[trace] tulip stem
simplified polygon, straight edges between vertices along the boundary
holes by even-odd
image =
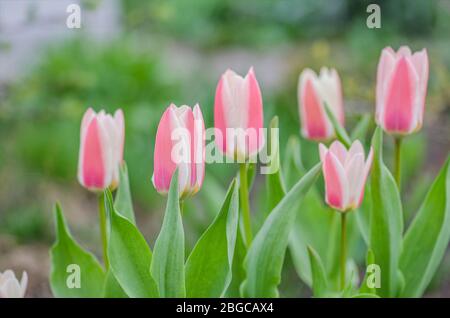
[[[103,256],[104,264],[107,271],[109,268],[109,261],[107,251],[107,236],[106,215],[105,208],[104,195],[100,194],[98,198],[98,203],[99,217],[100,227],[102,246],[103,252]]]
[[[400,192],[401,184],[401,151],[402,137],[395,137],[395,157],[394,170],[394,174],[395,180],[397,184],[399,192]]]
[[[244,236],[247,247],[250,246],[252,239],[252,233],[250,219],[249,195],[248,192],[247,171],[247,167],[246,163],[241,163],[240,166],[240,199],[241,207],[242,211],[243,223],[245,234]]]
[[[340,260],[340,265],[341,269],[340,274],[340,289],[343,290],[345,286],[346,266],[346,256],[347,252],[346,239],[346,215],[347,213],[343,212],[345,213],[341,213],[341,248],[340,253],[341,251]]]

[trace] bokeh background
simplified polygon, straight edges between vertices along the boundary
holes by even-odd
[[[228,66],[243,74],[253,65],[263,93],[266,125],[275,114],[279,116],[281,145],[283,150],[289,136],[299,134],[296,88],[299,74],[303,68],[310,67],[318,71],[322,65],[337,68],[342,78],[348,129],[352,128],[363,113],[373,113],[375,89],[376,67],[381,49],[389,45],[396,49],[405,43],[415,50],[427,47],[430,61],[430,75],[424,127],[420,133],[408,138],[404,148],[404,203],[408,217],[414,214],[432,180],[448,154],[450,145],[450,1],[438,0],[355,1],[351,0],[249,0],[245,1],[215,0],[186,1],[182,0],[0,0],[0,272],[11,267],[17,272],[27,270],[30,278],[28,297],[50,297],[48,250],[53,241],[53,205],[57,200],[61,203],[75,237],[84,246],[99,255],[100,250],[95,196],[82,188],[76,180],[80,120],[87,107],[112,111],[121,106],[126,116],[125,158],[128,164],[138,225],[152,246],[161,224],[165,200],[154,191],[151,182],[154,138],[161,113],[171,103],[193,105],[200,102],[208,128],[213,125],[213,104],[215,88],[220,75]],[[218,211],[227,185],[236,171],[233,165],[209,165],[203,190],[187,205],[185,219],[188,250]],[[284,270],[280,296],[290,297],[309,296],[310,292],[298,278],[288,254]],[[450,297],[450,253],[448,253],[425,296]],[[73,2],[81,5],[82,29],[66,28],[66,7]],[[263,178],[257,177],[252,196],[252,207],[255,218],[264,209]],[[381,29],[369,29],[366,25],[368,3],[378,3],[381,8]],[[306,167],[317,161],[316,144],[301,140],[302,158]],[[387,138],[387,154],[392,146],[392,141]]]

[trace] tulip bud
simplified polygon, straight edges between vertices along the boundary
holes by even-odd
[[[236,158],[243,161],[255,155],[261,150],[264,145],[264,135],[262,131],[263,125],[263,104],[260,89],[252,67],[244,78],[231,70],[227,70],[221,77],[216,90],[215,101],[214,116],[216,132],[215,140],[218,147],[223,153],[231,158]]]
[[[396,53],[389,47],[383,49],[378,66],[377,76],[376,99],[376,122],[388,133],[396,135],[404,135],[412,133],[420,129],[422,125],[427,87],[429,67],[428,61],[428,57],[426,49],[412,54],[410,48],[406,46],[402,46]]]
[[[119,182],[119,169],[123,159],[124,137],[125,132],[124,125],[124,118],[123,113],[120,109],[115,112],[114,117],[106,113],[102,110],[97,114],[90,107],[84,115],[81,123],[79,161],[78,166],[78,179],[81,185],[91,191],[102,191],[109,187],[112,189],[116,188]]]
[[[152,179],[153,184],[157,191],[164,194],[168,192],[173,174],[178,167],[179,173],[179,189],[180,197],[183,198],[193,195],[200,190],[204,178],[205,160],[205,128],[202,113],[198,104],[194,106],[193,110],[188,106],[184,105],[180,107],[171,104],[164,113],[159,123],[156,137],[154,155],[154,171]]]
[[[329,206],[343,212],[358,208],[362,202],[366,180],[370,169],[373,157],[373,149],[370,150],[367,160],[365,160],[364,150],[362,145],[358,140],[353,143],[348,151],[339,141],[334,141],[328,150],[323,144],[319,144],[319,149],[325,183],[326,197],[326,201]]]
[[[344,118],[343,99],[340,79],[336,69],[321,68],[319,77],[310,69],[305,69],[301,74],[299,78],[298,91],[298,98],[302,135],[308,139],[318,141],[327,141],[335,137],[335,132],[332,124],[327,115],[324,103],[327,104],[341,125],[344,125]]]
[[[7,270],[0,274],[0,298],[24,298],[26,290],[28,281],[28,277],[26,272],[22,272],[22,277],[20,283],[12,270]]]

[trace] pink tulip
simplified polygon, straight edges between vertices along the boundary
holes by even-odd
[[[328,150],[323,144],[319,144],[319,149],[324,177],[326,194],[326,201],[328,205],[340,211],[345,212],[359,207],[362,201],[364,193],[364,188],[371,165],[373,157],[373,149],[370,150],[367,160],[365,160],[364,150],[362,145],[358,140],[353,143],[348,151],[339,141],[334,141]]]
[[[202,185],[204,177],[205,161],[205,130],[203,118],[201,110],[198,104],[194,106],[193,110],[188,106],[184,105],[180,107],[171,104],[164,113],[159,123],[156,137],[154,155],[154,171],[152,179],[154,186],[159,193],[167,193],[169,189],[172,176],[178,166],[179,174],[179,191],[180,197],[184,198],[193,195],[198,192]]]
[[[383,49],[378,66],[377,76],[376,99],[376,121],[385,131],[392,134],[401,135],[409,134],[420,129],[422,125],[427,87],[429,67],[428,61],[428,57],[426,49],[412,54],[410,48],[406,46],[402,46],[396,53],[389,47]]]
[[[106,113],[102,110],[98,114],[90,107],[84,114],[81,125],[80,138],[80,145],[78,169],[78,180],[82,186],[92,191],[102,191],[110,186],[113,190],[119,184],[119,169],[123,159],[124,137],[125,132],[124,123],[124,117],[121,108],[115,112],[114,117]]]
[[[299,110],[303,136],[308,139],[319,141],[327,141],[335,137],[335,132],[332,124],[326,113],[324,103],[326,103],[341,124],[344,125],[344,116],[343,99],[340,79],[336,70],[323,67],[318,77],[314,71],[307,68],[301,74],[299,78],[298,91]]]
[[[232,158],[237,158],[244,160],[258,153],[264,145],[264,135],[262,131],[263,125],[263,106],[260,88],[252,67],[244,78],[231,70],[227,70],[222,76],[219,82],[216,90],[214,115],[215,123],[215,128],[221,133],[221,137],[216,134],[216,142],[218,147],[223,153]]]

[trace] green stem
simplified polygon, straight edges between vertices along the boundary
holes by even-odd
[[[98,198],[98,203],[99,217],[100,227],[102,246],[103,254],[103,258],[106,270],[110,269],[109,268],[109,261],[107,251],[107,234],[106,217],[105,204],[104,199],[104,195],[100,194]]]
[[[252,233],[250,219],[249,195],[248,193],[247,166],[245,163],[241,163],[240,166],[240,200],[242,211],[243,222],[245,234],[245,240],[247,247],[250,246],[252,239]]]
[[[395,154],[394,173],[395,180],[396,182],[400,193],[401,183],[401,151],[402,137],[395,137]]]
[[[340,249],[341,253],[340,258],[340,289],[343,290],[345,286],[346,266],[346,257],[347,252],[346,239],[346,214],[348,213],[341,213],[341,244]]]

